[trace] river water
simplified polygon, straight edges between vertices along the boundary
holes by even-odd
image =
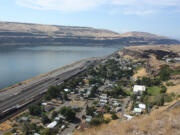
[[[63,66],[74,62],[81,59],[99,56],[104,56],[110,54],[115,51],[122,48],[122,46],[105,47],[101,46],[85,46],[87,47],[81,46],[27,46],[19,46],[14,47],[10,46],[5,46],[7,47],[0,47],[0,89],[7,87],[14,84],[28,79],[43,73],[45,73]]]

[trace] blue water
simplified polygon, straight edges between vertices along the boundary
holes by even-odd
[[[55,69],[74,62],[81,59],[92,57],[100,56],[104,56],[110,54],[115,51],[123,47],[121,46],[117,47],[114,47],[92,46],[82,47],[84,46],[39,46],[37,47],[33,46],[23,47],[25,46],[18,47],[14,47],[10,46],[12,47],[0,47],[0,89],[4,88],[27,79],[31,78],[40,74],[48,72]]]

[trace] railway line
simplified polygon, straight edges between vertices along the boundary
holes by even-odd
[[[82,72],[89,66],[94,64],[98,62],[100,60],[87,60],[89,61],[84,61],[83,64],[78,65],[80,66],[75,66],[75,68],[60,74],[55,77],[50,77],[43,80],[37,83],[32,84],[32,85],[25,88],[19,93],[16,95],[10,97],[5,100],[0,102],[0,122],[2,122],[8,118],[9,118],[15,114],[16,114],[27,107],[28,105],[37,100],[46,92],[49,86],[53,86],[58,84],[62,84],[65,81]]]

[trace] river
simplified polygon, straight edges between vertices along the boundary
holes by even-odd
[[[87,47],[81,46],[7,46],[5,47],[0,47],[0,89],[7,87],[14,84],[28,79],[38,75],[44,73],[48,72],[63,66],[74,62],[81,59],[100,56],[104,56],[110,54],[115,51],[122,48],[124,46],[103,47],[105,46],[85,46]]]

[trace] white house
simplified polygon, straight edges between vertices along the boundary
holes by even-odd
[[[130,120],[134,117],[133,116],[125,114],[124,113],[124,117],[128,120]]]
[[[47,106],[47,103],[41,103],[42,106]]]
[[[108,96],[107,98],[107,94],[103,94],[99,97],[103,100],[107,100]]]
[[[64,89],[65,92],[69,92],[71,90],[67,89]]]
[[[38,133],[34,133],[34,135],[41,135]]]
[[[144,104],[138,104],[138,107],[144,110],[146,109],[146,105]]]
[[[91,122],[92,118],[92,116],[86,116],[86,122]]]
[[[107,104],[109,102],[106,100],[100,99],[100,103],[104,103]]]
[[[47,129],[48,128],[52,129],[53,128],[57,125],[57,121],[53,121],[53,122],[47,125]]]
[[[142,109],[140,108],[134,108],[133,112],[137,114],[141,114],[142,113]]]
[[[133,92],[136,93],[141,93],[145,91],[146,89],[146,87],[141,85],[134,85]]]

